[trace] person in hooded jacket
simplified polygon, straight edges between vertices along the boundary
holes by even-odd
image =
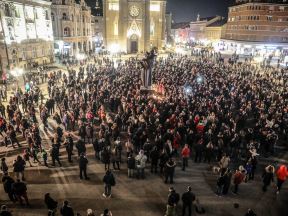
[[[3,177],[2,176],[2,181],[4,189],[4,191],[8,194],[9,198],[13,203],[14,201],[15,203],[16,199],[14,192],[12,188],[12,186],[15,182],[13,178],[12,177],[7,174],[9,173],[5,173]]]

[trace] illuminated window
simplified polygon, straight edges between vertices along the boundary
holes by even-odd
[[[150,35],[153,36],[154,36],[155,30],[155,25],[153,17],[151,20],[150,29]]]
[[[159,12],[160,10],[160,4],[151,4],[150,7],[150,11],[152,11]]]
[[[119,11],[119,3],[114,3],[116,2],[112,3],[109,3],[109,10],[118,11]]]
[[[114,35],[118,35],[118,21],[115,21],[114,24]]]
[[[70,36],[70,28],[66,27],[65,29],[64,27],[64,36],[66,36],[66,37]]]

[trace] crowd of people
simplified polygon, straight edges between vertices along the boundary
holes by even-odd
[[[146,179],[147,166],[150,166],[151,173],[162,175],[165,183],[173,184],[178,160],[182,159],[182,171],[187,171],[188,162],[192,157],[195,163],[203,162],[215,165],[214,170],[220,176],[217,180],[217,195],[222,196],[229,192],[230,184],[233,184],[233,193],[237,194],[239,186],[243,181],[253,180],[258,164],[259,155],[267,158],[275,153],[275,144],[288,140],[288,74],[286,70],[267,67],[258,67],[247,62],[241,65],[234,62],[225,63],[219,54],[206,52],[195,56],[178,56],[170,55],[166,58],[159,58],[154,66],[153,73],[154,93],[143,93],[141,76],[142,68],[140,62],[133,58],[128,60],[115,62],[108,58],[94,58],[94,63],[88,62],[78,68],[67,66],[67,74],[59,70],[43,76],[42,83],[48,82],[47,95],[38,87],[39,81],[26,80],[25,90],[19,88],[9,99],[7,107],[1,105],[0,130],[4,146],[15,148],[15,144],[21,149],[25,148],[24,153],[18,156],[13,163],[13,170],[16,180],[11,176],[11,170],[3,157],[1,162],[2,180],[5,191],[13,202],[18,201],[29,205],[24,174],[28,164],[32,166],[43,165],[49,167],[62,166],[64,158],[59,150],[65,149],[69,163],[74,163],[74,158],[79,162],[79,178],[89,180],[87,172],[87,145],[92,144],[95,154],[95,159],[102,162],[106,171],[103,181],[105,185],[104,198],[111,198],[111,189],[116,183],[110,164],[116,170],[123,169],[123,161],[127,162],[128,178]],[[277,194],[288,174],[287,168],[284,164],[278,167],[269,164],[263,171],[263,191],[266,191],[276,175],[278,180]],[[166,216],[176,215],[176,202],[168,199]],[[187,207],[191,216],[191,207],[183,201],[183,216]],[[50,133],[48,145],[43,143],[44,136]],[[51,216],[55,214],[52,208],[48,207]],[[64,201],[64,206],[68,206],[68,201]],[[77,152],[74,157],[74,144]],[[61,208],[61,215],[73,215],[63,213]],[[18,141],[24,139],[23,144]],[[187,191],[192,193],[190,187]]]

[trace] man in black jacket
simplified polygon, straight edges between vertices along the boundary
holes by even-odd
[[[17,178],[17,182],[13,183],[12,188],[17,198],[21,205],[23,204],[23,202],[22,197],[23,197],[25,201],[27,206],[29,206],[30,205],[28,199],[27,192],[27,188],[25,183],[24,182],[20,182],[19,178],[18,180]]]
[[[78,153],[79,158],[81,154],[81,153],[85,153],[86,152],[86,148],[85,143],[82,138],[80,139],[79,139],[76,145],[76,146]]]
[[[72,162],[73,147],[74,146],[73,139],[71,136],[71,134],[69,133],[65,141],[65,145],[64,143],[66,150],[66,151],[68,155],[68,162],[72,163],[73,161]]]
[[[195,199],[195,195],[191,192],[192,190],[190,186],[187,188],[187,192],[183,193],[182,198],[183,205],[182,212],[182,216],[185,216],[186,210],[187,207],[188,209],[189,214],[187,215],[191,216],[192,210],[192,204]]]
[[[13,182],[14,183],[15,183],[14,179],[7,174],[9,173],[5,173],[3,177],[2,178],[2,179],[4,190],[8,195],[10,200],[13,202],[17,201],[16,200],[14,193],[12,189]]]
[[[89,179],[87,176],[87,168],[88,160],[85,155],[84,153],[81,153],[79,160],[80,175],[80,179],[83,179],[83,174],[84,172],[84,176],[86,180],[90,180]]]
[[[55,144],[53,144],[52,147],[51,152],[52,162],[52,166],[55,166],[55,162],[56,160],[61,168],[62,165],[59,158],[59,147]]]
[[[69,202],[66,200],[65,200],[62,207],[61,206],[60,212],[62,216],[74,216],[74,212],[71,206],[69,206]]]

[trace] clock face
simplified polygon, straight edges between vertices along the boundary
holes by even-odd
[[[136,5],[132,5],[129,10],[130,15],[133,17],[137,17],[139,15],[140,11],[140,10]]]

